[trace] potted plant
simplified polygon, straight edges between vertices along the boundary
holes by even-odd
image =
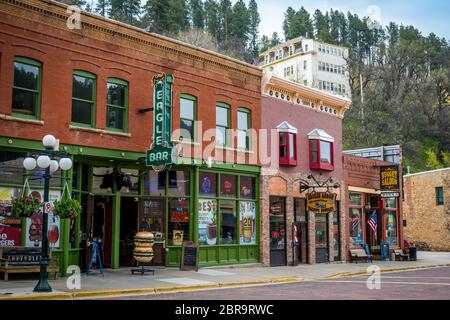
[[[61,219],[72,218],[72,216],[77,217],[81,212],[82,208],[80,202],[77,200],[66,198],[67,199],[62,199],[58,201],[55,201],[54,204],[53,212],[55,215],[60,217]]]
[[[12,212],[18,215],[19,217],[24,218],[28,218],[35,212],[39,210],[41,205],[38,199],[35,198],[30,195],[22,195],[22,196],[15,198],[12,199]]]

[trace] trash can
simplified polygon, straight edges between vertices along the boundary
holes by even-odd
[[[409,253],[410,261],[417,261],[417,248],[415,247],[410,247],[409,249]]]

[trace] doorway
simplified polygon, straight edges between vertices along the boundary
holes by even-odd
[[[298,243],[295,247],[294,261],[294,265],[301,264],[307,264],[309,259],[308,254],[308,226],[306,204],[306,199],[302,198],[294,198],[294,204],[295,222],[297,225],[297,237]]]
[[[287,262],[286,249],[286,203],[285,205],[286,199],[283,197],[270,197],[270,266],[286,266]]]
[[[133,253],[134,237],[138,231],[138,214],[139,200],[133,197],[121,197],[120,220],[120,243],[119,247],[120,253],[120,266],[127,267],[133,266]]]
[[[112,220],[113,198],[109,196],[94,196],[89,205],[89,198],[88,200],[88,208],[86,224],[87,237],[86,246],[87,247],[86,254],[86,265],[88,264],[91,258],[92,250],[92,245],[88,246],[88,242],[91,242],[96,239],[100,245],[100,254],[102,261],[103,268],[111,268],[111,258],[112,236]]]
[[[329,262],[328,243],[328,221],[327,214],[320,214],[316,213],[315,218],[315,228],[316,226],[315,234],[316,262],[317,264]]]

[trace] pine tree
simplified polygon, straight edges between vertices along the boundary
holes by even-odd
[[[107,13],[110,9],[110,6],[111,0],[97,0],[97,2],[95,8],[95,12],[99,14],[104,17],[105,17]]]
[[[110,18],[125,23],[132,25],[137,26],[139,21],[139,15],[141,11],[140,0],[111,0],[111,5],[108,14]]]
[[[189,4],[190,6],[190,19],[192,23],[193,28],[199,29],[203,30],[205,25],[205,14],[203,2],[200,0],[190,0]]]
[[[143,9],[144,16],[141,19],[141,23],[142,27],[152,32],[163,34],[166,30],[168,23],[168,14],[169,8],[166,3],[159,0],[147,0],[147,1]]]
[[[314,38],[314,27],[309,12],[302,6],[298,12],[297,13],[297,21],[296,26],[295,24],[297,36],[302,36],[308,38]]]
[[[324,15],[318,8],[315,12],[314,17],[314,25],[316,32],[316,38],[321,41],[328,43],[332,42],[331,41],[330,26],[330,21],[329,17],[328,12]]]
[[[219,7],[218,3],[214,0],[206,0],[205,5],[204,3],[205,11],[205,20],[206,28],[207,32],[211,34],[218,44],[219,38],[220,26]]]
[[[255,59],[258,57],[259,50],[258,45],[259,26],[261,21],[260,15],[258,11],[258,7],[256,1],[254,0],[250,0],[248,8],[249,18],[249,26],[250,48],[250,53],[252,58]]]
[[[269,38],[265,35],[263,35],[260,40],[259,45],[259,49],[261,53],[266,51],[270,48],[271,44],[271,42]]]
[[[220,30],[219,33],[219,42],[222,42],[227,43],[230,35],[230,28],[232,16],[232,5],[230,0],[220,0],[219,9]]]
[[[279,36],[277,32],[274,32],[271,37],[270,42],[270,47],[273,47],[279,45],[281,42],[281,38],[280,40]]]
[[[295,38],[294,28],[297,18],[296,12],[292,7],[288,7],[288,8],[284,15],[285,16],[283,24],[283,28],[284,34],[286,41],[290,40],[294,38]]]
[[[165,25],[166,30],[165,33],[169,35],[176,35],[180,31],[186,31],[189,27],[189,14],[187,5],[186,0],[168,0],[166,4],[168,6],[167,11],[166,17],[167,15],[166,26]]]

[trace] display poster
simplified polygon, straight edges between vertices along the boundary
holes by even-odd
[[[174,230],[173,233],[173,245],[181,245],[183,244],[184,232],[183,230]]]
[[[26,227],[26,246],[31,247],[37,247],[41,246],[42,233],[43,215],[42,209],[35,213],[27,220]],[[60,218],[53,214],[52,210],[48,214],[48,237],[49,247],[53,249],[60,247]],[[61,191],[50,190],[49,195],[49,202],[51,203],[51,207],[53,208],[53,203],[59,200],[61,195]],[[32,190],[31,195],[36,198],[42,203],[44,190]]]
[[[256,206],[255,202],[251,202],[241,201],[240,204],[240,244],[256,244]]]
[[[0,247],[4,247],[21,246],[21,219],[12,213],[12,198],[18,196],[18,189],[14,188],[0,187]]]
[[[200,245],[217,245],[217,222],[216,224],[217,201],[210,199],[199,199],[198,208],[198,240]]]

